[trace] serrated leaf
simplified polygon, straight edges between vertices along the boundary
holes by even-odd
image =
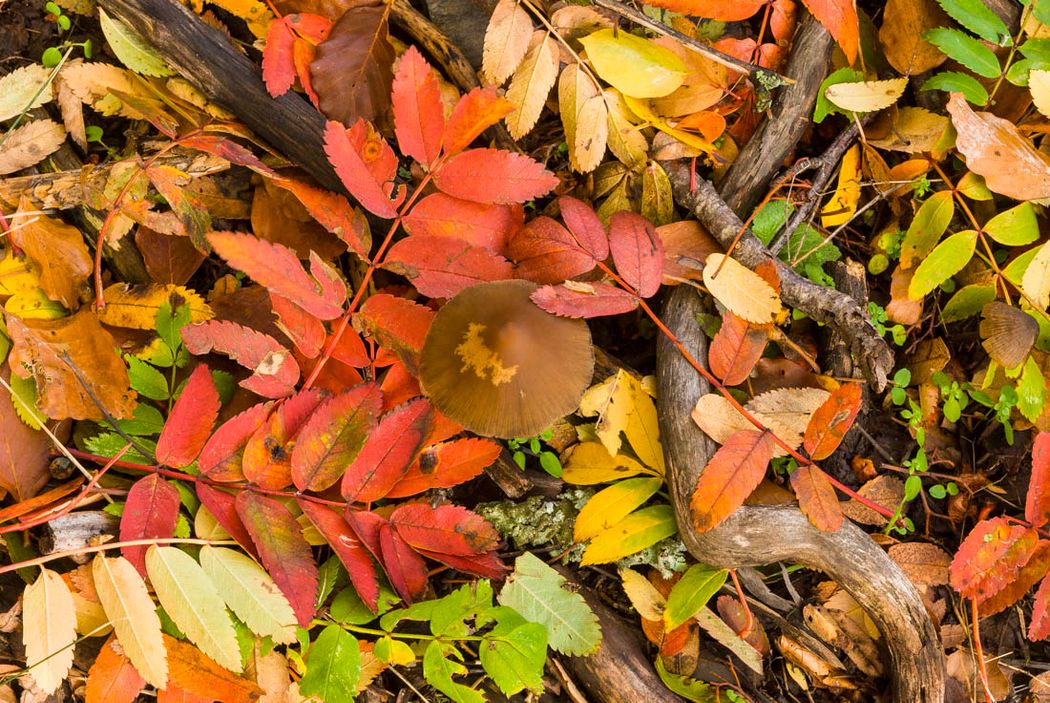
[[[237,637],[223,601],[212,582],[197,562],[189,555],[176,547],[152,545],[146,553],[146,568],[161,605],[179,628],[201,651],[226,668],[238,673],[242,668]]]
[[[831,198],[822,209],[821,216],[822,227],[829,228],[837,227],[850,221],[856,212],[860,197],[861,166],[860,149],[859,145],[853,145],[843,156],[840,166],[836,190]]]
[[[531,299],[537,306],[555,315],[573,318],[588,318],[622,314],[634,310],[639,304],[639,298],[633,293],[613,285],[602,283],[579,283],[575,281],[567,281],[559,286],[549,285],[543,286],[532,293]]]
[[[504,694],[509,696],[526,689],[538,693],[543,690],[543,672],[547,649],[547,630],[542,624],[526,622],[520,617],[505,617],[486,636],[479,649],[479,659],[484,669]]]
[[[72,666],[74,653],[73,645],[76,639],[76,609],[72,594],[60,575],[45,568],[34,582],[24,590],[22,605],[22,640],[25,651],[26,664],[32,678],[44,694],[51,695],[58,689]]]
[[[611,218],[609,224],[609,248],[618,273],[642,298],[652,297],[658,290],[662,281],[663,260],[664,254],[662,241],[649,221],[639,215],[629,212],[617,212]]]
[[[318,695],[322,701],[349,701],[357,696],[357,686],[361,672],[361,656],[357,640],[339,625],[329,625],[324,628],[311,645],[306,657],[306,672],[299,683],[300,692],[306,696]]]
[[[85,694],[86,703],[134,703],[146,683],[134,667],[113,635],[110,635],[96,657],[88,672]]]
[[[721,588],[728,576],[728,571],[724,569],[717,569],[704,564],[693,564],[674,585],[668,595],[663,615],[664,627],[666,631],[670,632],[693,617]]]
[[[438,188],[449,195],[459,198],[484,203],[511,204],[525,202],[545,195],[558,185],[558,178],[539,163],[522,154],[496,149],[471,149],[449,158],[434,175],[434,181]]]
[[[990,78],[999,78],[1001,69],[998,59],[993,52],[978,40],[959,30],[939,27],[928,31],[923,34],[923,38],[939,48],[944,54],[965,66],[979,75]]]
[[[1011,33],[1001,19],[981,0],[937,0],[942,8],[954,19],[966,28],[983,39],[997,45],[1002,45],[1011,38]]]
[[[827,88],[824,93],[828,100],[838,107],[844,110],[861,113],[879,111],[894,104],[904,92],[908,82],[908,78],[898,78],[879,81],[868,81],[856,83],[838,83]]]
[[[912,300],[920,300],[965,267],[972,257],[975,250],[978,234],[976,230],[968,230],[950,236],[940,243],[930,253],[916,268],[908,289],[908,297]]]
[[[65,140],[66,132],[62,125],[50,119],[37,119],[7,131],[3,142],[0,146],[0,175],[5,175],[37,164],[59,148]]]
[[[277,644],[289,644],[295,641],[295,615],[288,601],[271,578],[258,564],[245,554],[231,549],[214,547],[207,545],[201,548],[200,557],[201,567],[222,596],[230,610],[255,633],[262,637],[270,637]]]
[[[34,430],[41,430],[43,415],[36,405],[36,385],[33,377],[23,378],[13,374],[9,379],[11,402],[15,412],[23,424]]]
[[[118,641],[141,676],[149,683],[159,688],[164,688],[168,679],[168,668],[160,621],[153,602],[141,577],[129,561],[123,557],[107,558],[99,553],[93,560],[92,570],[96,591],[103,608],[112,625]]]
[[[631,118],[632,114],[620,93],[614,89],[603,90],[603,97],[606,103],[608,118],[608,129],[607,144],[610,150],[623,164],[632,169],[641,167],[646,161],[648,154],[648,143],[640,128],[634,124]]]
[[[791,485],[798,499],[800,508],[813,525],[824,531],[836,531],[842,526],[843,516],[836,493],[826,474],[814,465],[800,466],[791,475]]]
[[[188,351],[198,356],[214,350],[225,354],[254,373],[239,383],[242,387],[265,397],[280,398],[290,395],[299,379],[299,367],[292,354],[270,336],[230,321],[211,321],[187,327],[182,330],[182,337]]]
[[[381,405],[381,396],[376,384],[362,384],[345,392],[327,399],[313,414],[300,431],[291,457],[292,479],[299,490],[322,490],[336,483],[364,446],[368,436],[375,428]]]
[[[738,385],[746,380],[760,358],[768,342],[769,332],[765,326],[754,325],[728,310],[722,319],[722,324],[712,340],[708,350],[708,362],[710,370],[728,386]]]
[[[471,437],[443,443],[426,448],[413,463],[402,477],[387,493],[386,498],[398,498],[411,496],[433,488],[446,488],[461,484],[479,475],[498,458],[501,449],[499,444],[491,440]]]
[[[393,486],[403,477],[418,454],[433,422],[433,408],[427,399],[416,399],[393,410],[381,419],[368,436],[360,452],[346,470],[342,478],[341,491],[343,497],[352,502],[369,503],[385,497]]]
[[[158,441],[155,455],[158,463],[177,468],[188,466],[196,459],[208,439],[220,408],[221,403],[209,368],[201,363],[192,372],[180,396],[172,408]]]
[[[445,125],[443,108],[437,74],[413,45],[401,57],[392,87],[392,101],[396,136],[402,153],[426,165],[432,164],[439,155]]]
[[[463,657],[454,646],[434,639],[426,648],[423,658],[423,671],[424,677],[428,683],[456,703],[483,703],[486,699],[483,693],[467,686],[453,681],[453,676],[467,675],[468,671],[463,665],[456,661],[452,661],[449,656]]]
[[[835,390],[812,415],[806,427],[803,445],[813,460],[821,460],[830,456],[839,445],[852,425],[861,407],[863,398],[861,385],[854,383],[845,383]]]
[[[540,32],[534,37],[531,47],[516,70],[506,92],[505,97],[516,109],[504,118],[509,132],[516,140],[531,132],[542,111],[546,100],[558,77],[559,64],[556,40],[548,32]]]
[[[640,551],[676,533],[677,529],[673,511],[669,505],[657,505],[635,511],[591,540],[581,559],[581,565],[612,562]]]
[[[1039,432],[1033,441],[1032,454],[1032,470],[1026,499],[1025,518],[1032,524],[1038,527],[1050,520],[1050,432]]]
[[[715,298],[735,314],[745,320],[758,324],[770,323],[780,313],[781,305],[779,294],[760,276],[732,258],[719,253],[712,253],[708,257],[703,270],[704,284]]]
[[[847,61],[852,64],[856,58],[860,44],[860,28],[856,5],[850,0],[805,0],[804,4],[809,11],[831,35],[842,49]]]
[[[1017,407],[1023,416],[1031,422],[1035,423],[1042,414],[1044,409],[1046,398],[1046,388],[1040,366],[1030,355],[1024,365],[1021,376],[1017,384]]]
[[[951,93],[960,93],[969,102],[975,105],[982,106],[986,105],[990,98],[984,86],[971,75],[958,72],[945,71],[936,74],[924,82],[919,91],[940,90]]]
[[[623,94],[636,98],[653,98],[668,95],[683,84],[686,74],[686,67],[677,55],[647,39],[627,33],[605,28],[579,39],[587,51],[587,57],[596,73]]]
[[[950,566],[950,578],[952,587],[963,596],[976,598],[979,603],[992,597],[1005,587],[1028,561],[1038,548],[1039,538],[1035,529],[1021,525],[1011,524],[1004,516],[980,521],[963,541]]]
[[[506,259],[482,247],[474,246],[463,239],[448,237],[410,236],[397,242],[389,250],[383,264],[383,268],[407,277],[421,294],[435,298],[451,298],[466,288],[481,282],[507,280],[514,277],[514,267]]]
[[[121,518],[119,535],[122,541],[164,538],[173,537],[176,526],[180,507],[180,497],[176,488],[157,474],[148,474],[134,483],[129,491]],[[137,570],[143,577],[146,573],[144,560],[147,549],[147,545],[122,546],[122,554]]]
[[[541,624],[547,629],[549,647],[564,654],[585,655],[597,649],[601,640],[601,632],[597,619],[580,595],[566,590],[563,586],[565,580],[562,576],[531,553],[527,552],[516,559],[514,572],[508,579],[497,599],[500,604],[514,609],[527,620]]]
[[[608,107],[599,85],[574,62],[562,71],[558,81],[559,107],[572,170],[583,173],[590,172],[598,166],[604,154],[608,137],[609,123]]]
[[[53,91],[44,87],[50,75],[50,71],[37,63],[24,66],[13,71],[0,78],[0,121],[6,121],[22,113],[45,104],[53,98]]]
[[[474,88],[460,98],[449,117],[443,137],[443,150],[448,155],[456,154],[467,147],[489,127],[496,124],[513,109],[513,105],[497,93],[494,88]],[[500,5],[506,2],[514,4],[516,0],[504,0]],[[530,24],[526,41],[531,33]]]
[[[325,131],[325,152],[347,190],[368,211],[379,217],[391,219],[397,216],[397,208],[404,199],[405,193],[393,197],[393,187],[397,169],[397,159],[389,145],[371,126],[362,119],[358,120],[349,131],[338,122],[328,121]]]
[[[1050,70],[1042,69],[1034,69],[1029,72],[1028,77],[1028,86],[1037,109],[1045,116],[1050,115]]]
[[[703,469],[690,503],[693,521],[697,530],[703,532],[714,528],[737,509],[762,480],[773,453],[774,443],[772,433],[753,430],[740,430],[728,438]]]
[[[636,456],[659,476],[664,474],[664,463],[655,404],[638,379],[625,371],[619,370],[616,374],[588,389],[581,400],[579,413],[584,416],[598,415],[595,432],[611,457],[620,453],[621,433],[626,436]]]
[[[1050,303],[1050,242],[1043,244],[1035,250],[1034,257],[1025,269],[1021,281],[1021,289],[1038,308],[1045,309]]]
[[[345,568],[356,591],[369,609],[375,612],[380,593],[377,572],[367,549],[354,533],[341,513],[306,499],[299,499],[298,502],[304,513],[329,545]]]
[[[533,31],[533,26],[529,15],[517,0],[500,0],[494,9],[485,33],[482,62],[482,71],[491,83],[501,85],[516,69],[526,54]]]

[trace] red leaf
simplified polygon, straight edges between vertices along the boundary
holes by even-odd
[[[860,42],[859,21],[856,8],[852,0],[803,0],[803,3],[810,12],[831,35],[841,47],[848,62],[852,64],[856,58]]]
[[[342,477],[341,492],[344,498],[351,502],[370,503],[386,496],[389,491],[406,472],[418,453],[433,421],[432,405],[425,399],[417,399],[399,407],[388,413],[368,436],[360,452]]]
[[[420,293],[433,298],[449,298],[464,289],[481,282],[505,280],[513,277],[514,267],[505,259],[483,248],[475,247],[459,238],[411,236],[396,243],[390,250],[382,267],[409,278]]]
[[[433,164],[440,152],[442,137],[445,128],[444,112],[437,75],[415,47],[411,46],[401,57],[392,85],[392,101],[396,136],[401,152],[425,165]]]
[[[246,479],[264,488],[272,490],[281,490],[292,484],[291,470],[290,443],[296,434],[322,401],[324,394],[317,389],[310,389],[298,393],[284,401],[254,433],[248,441],[243,452],[242,469]]]
[[[427,447],[444,441],[462,432],[464,428],[462,425],[446,416],[439,411],[435,409],[435,420],[431,431],[424,442],[424,446]]]
[[[245,480],[242,465],[245,447],[250,437],[266,420],[273,406],[273,401],[255,405],[230,419],[220,426],[206,443],[199,456],[198,467],[202,474],[213,480],[223,482],[233,482]]]
[[[325,151],[337,174],[350,194],[360,202],[363,207],[379,217],[391,219],[397,216],[397,209],[404,197],[404,192],[397,198],[391,199],[397,168],[397,158],[390,147],[369,123],[359,119],[348,131],[338,122],[328,121],[325,132]]]
[[[21,421],[15,411],[14,401],[6,388],[0,387],[0,490],[10,493],[13,498],[20,501],[33,497],[46,485],[50,477],[49,467],[52,442],[43,430],[33,430]],[[6,382],[10,377],[10,367],[3,363],[0,367],[0,377]],[[123,366],[123,362],[118,358],[117,363]]]
[[[530,221],[509,241],[508,254],[517,264],[517,277],[541,284],[555,284],[591,271],[596,266],[596,260],[563,225],[550,217],[540,216]]]
[[[369,367],[371,360],[359,335],[353,330],[348,327],[341,336],[338,343],[332,350],[332,358],[351,367],[360,368]]]
[[[416,378],[410,374],[402,363],[396,362],[390,366],[383,379],[381,389],[383,397],[382,411],[386,412],[423,393]]]
[[[335,285],[329,280],[320,282],[308,275],[294,252],[286,247],[257,238],[253,235],[230,232],[212,232],[207,237],[217,253],[233,267],[245,273],[255,281],[269,290],[288,299],[322,320],[333,319],[341,315],[346,292],[345,285]],[[312,270],[317,273],[312,256]]]
[[[348,506],[344,513],[348,525],[367,550],[382,564],[380,538],[380,528],[388,522],[385,518],[372,512],[351,510]]]
[[[558,185],[558,178],[539,163],[521,154],[495,149],[471,149],[448,159],[434,175],[435,183],[440,190],[455,197],[485,203],[520,203],[543,196]]]
[[[262,564],[289,601],[301,627],[308,627],[315,613],[315,599],[318,583],[318,571],[309,545],[302,534],[301,528],[290,511],[280,502],[249,491],[242,491],[236,498],[236,510],[257,548]]]
[[[1041,539],[1035,552],[1012,580],[993,596],[979,603],[979,613],[982,618],[1000,612],[1013,605],[1022,597],[1037,583],[1046,576],[1050,562],[1050,542]]]
[[[791,483],[799,502],[799,507],[813,525],[824,531],[836,531],[842,526],[843,516],[835,490],[823,471],[813,465],[798,467],[790,476]]]
[[[555,286],[551,285],[543,286],[532,293],[531,300],[541,308],[553,314],[573,318],[587,318],[621,314],[634,310],[639,304],[639,298],[632,293],[606,283],[579,283],[574,282]]]
[[[450,116],[444,134],[444,150],[447,155],[454,155],[471,144],[485,129],[496,124],[505,116],[514,110],[513,104],[501,97],[493,87],[475,88],[459,99]]]
[[[366,260],[371,246],[371,238],[369,226],[366,218],[360,210],[353,207],[347,198],[342,195],[290,179],[281,177],[273,180],[275,184],[293,194],[317,222],[330,232],[336,234],[354,252]]]
[[[712,19],[723,22],[736,22],[752,17],[756,12],[767,4],[766,0],[654,0],[650,4],[656,7],[667,9],[686,15]]]
[[[1025,519],[1036,527],[1040,527],[1050,519],[1050,432],[1040,432],[1034,439],[1032,451],[1032,469],[1025,509]]]
[[[235,496],[199,481],[196,484],[197,495],[201,502],[215,518],[219,525],[229,534],[249,553],[254,557],[258,558],[258,552],[243,522],[236,509]]]
[[[272,97],[279,97],[291,89],[295,79],[295,70],[292,58],[292,53],[295,37],[287,25],[286,18],[271,21],[267,32],[266,44],[262,59],[263,78],[268,91]]]
[[[362,449],[368,436],[375,427],[382,401],[378,387],[374,384],[363,384],[327,400],[316,410],[299,432],[291,458],[291,476],[298,490],[324,490],[336,482]]]
[[[498,254],[504,255],[509,240],[524,224],[524,211],[520,205],[485,204],[457,198],[438,192],[426,196],[415,205],[403,220],[406,231],[416,236],[450,237],[460,239]]]
[[[846,383],[837,388],[814,413],[810,419],[804,435],[804,447],[813,460],[821,460],[831,455],[839,445],[855,420],[862,403],[862,389],[860,383]]]
[[[292,341],[297,349],[306,357],[312,359],[318,356],[324,343],[326,333],[323,323],[315,316],[307,312],[289,299],[271,292],[270,297],[273,310],[277,317],[277,325]]]
[[[698,531],[703,532],[713,529],[736,510],[761,482],[773,453],[774,442],[772,433],[753,430],[740,430],[729,437],[703,469],[690,503],[694,524]]]
[[[376,611],[379,592],[377,570],[368,551],[356,536],[340,513],[330,508],[300,497],[297,501],[300,507],[327,542],[346,569],[351,581],[362,600],[372,611]]]
[[[209,701],[216,700],[226,703],[250,703],[258,699],[263,692],[254,682],[230,672],[202,653],[197,647],[164,634],[163,638],[169,669],[169,687],[179,689],[195,698]]]
[[[97,655],[88,672],[85,695],[87,703],[133,703],[146,685],[145,681],[131,663],[116,640],[115,635],[111,634]]]
[[[380,293],[369,297],[354,316],[354,327],[368,333],[382,347],[394,353],[412,374],[419,376],[419,358],[426,336],[435,313],[430,309],[406,299],[387,294]]]
[[[460,506],[444,505],[435,508],[423,503],[409,503],[398,508],[391,514],[390,524],[396,527],[398,534],[413,548],[457,556],[472,556],[492,551],[499,544],[499,536],[491,525],[482,517]]]
[[[611,217],[609,231],[609,247],[618,273],[643,299],[655,294],[659,288],[662,280],[663,262],[663,245],[653,225],[647,220],[639,215],[629,212],[617,212]]]
[[[233,322],[214,320],[182,328],[181,334],[187,349],[193,355],[203,355],[213,350],[227,355],[254,373],[242,381],[239,385],[263,397],[278,398],[290,395],[299,379],[299,367],[291,353],[270,336]]]
[[[960,546],[950,566],[950,583],[964,597],[976,598],[979,603],[993,597],[1010,582],[1030,559],[1038,545],[1038,535],[1036,529],[1012,524],[1003,516],[979,522]]]
[[[190,376],[168,417],[158,440],[155,455],[158,463],[176,468],[188,466],[196,459],[209,437],[221,405],[209,368],[203,364],[199,364]]]
[[[1035,595],[1028,635],[1029,640],[1038,641],[1050,636],[1050,577],[1044,577]]]
[[[461,484],[480,475],[484,469],[492,464],[500,454],[501,448],[499,444],[491,440],[476,438],[467,438],[430,447],[422,453],[405,474],[387,493],[386,498],[401,498],[414,495],[433,488],[446,488]]]
[[[443,554],[420,549],[418,553],[423,556],[439,562],[458,570],[485,578],[504,578],[507,568],[495,552],[468,556]]]
[[[591,207],[578,199],[568,196],[561,196],[558,201],[562,219],[580,247],[598,261],[602,261],[609,257],[609,235],[601,221]]]
[[[410,547],[387,522],[379,526],[379,541],[384,569],[394,589],[407,603],[411,603],[421,597],[426,592],[428,572],[423,558]]]
[[[709,369],[728,386],[738,385],[747,379],[755,365],[762,355],[768,341],[768,327],[752,324],[727,310],[723,316],[721,327],[712,340],[708,353]]]
[[[119,535],[121,541],[168,538],[173,537],[179,512],[180,502],[179,494],[176,488],[156,474],[150,474],[135,482],[129,491],[121,518]],[[121,552],[135,567],[141,575],[146,576],[144,556],[149,545],[121,547]]]

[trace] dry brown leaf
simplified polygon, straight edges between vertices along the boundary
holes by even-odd
[[[889,556],[898,564],[912,582],[918,587],[943,585],[948,583],[949,577],[948,568],[951,562],[951,556],[941,548],[933,544],[918,542],[896,544],[888,549]]]
[[[123,108],[121,100],[113,95],[112,91],[133,95],[138,93],[136,81],[132,73],[113,65],[97,62],[92,63],[77,61],[73,61],[64,66],[60,74],[72,92],[81,102],[89,104],[104,115],[111,116],[120,113]]]
[[[984,687],[977,669],[977,656],[975,652],[966,648],[961,648],[948,655],[946,662],[946,673],[962,685],[966,693],[966,700],[985,700]],[[1005,700],[1011,693],[1011,687],[1008,675],[1012,675],[1012,671],[1003,668],[992,653],[985,652],[985,660],[989,690],[996,701]]]
[[[889,110],[872,125],[868,136],[867,143],[878,148],[916,154],[932,151],[943,136],[949,125],[948,118],[919,107],[903,107],[893,110]]]
[[[65,139],[66,131],[61,125],[48,118],[27,123],[7,133],[6,138],[0,146],[0,175],[12,173],[36,164],[58,149]]]
[[[66,130],[75,143],[83,149],[87,150],[87,139],[82,104],[61,75],[55,79],[53,84],[63,123]]]
[[[687,72],[684,82],[670,94],[651,101],[652,108],[657,114],[667,117],[678,117],[695,113],[712,107],[723,98],[728,81],[727,69],[692,50],[687,48],[680,42],[669,37],[662,37],[652,40],[654,44],[668,49],[682,60]]]
[[[52,90],[44,87],[51,72],[39,64],[30,64],[15,70],[0,78],[0,121],[8,120],[28,110],[45,104],[52,99]]]
[[[858,491],[860,495],[891,511],[895,509],[904,496],[904,483],[899,479],[886,473],[864,484]],[[863,524],[881,527],[887,525],[888,519],[882,515],[855,500],[851,499],[841,504],[843,513],[852,520]]]
[[[489,82],[500,86],[515,72],[528,50],[533,31],[532,22],[526,10],[522,8],[517,0],[501,0],[496,6],[490,19],[484,40],[482,70]]]
[[[117,418],[130,417],[135,405],[135,393],[130,389],[127,369],[117,353],[114,339],[100,324],[92,311],[85,307],[70,317],[54,320],[22,320],[10,314],[7,318],[8,329],[13,345],[9,358],[10,365],[19,375],[35,377],[38,407],[51,419],[103,419],[103,413],[92,398],[92,394],[111,415]],[[69,364],[61,356],[67,355],[90,390],[86,390]]]
[[[1022,135],[1013,123],[987,112],[974,112],[960,93],[953,93],[946,105],[957,133],[956,145],[970,170],[984,177],[987,187],[994,192],[1019,200],[1033,200],[1050,198],[1050,156],[1036,149],[1030,141]]]
[[[599,86],[588,74],[580,69],[578,64],[572,63],[562,71],[558,82],[559,104],[571,168],[582,173],[590,172],[598,166],[604,156],[609,132],[608,110]]]
[[[696,220],[680,220],[656,228],[663,244],[665,257],[663,272],[663,285],[675,285],[684,280],[702,280],[701,270],[703,263],[710,254],[721,250],[719,243]]]
[[[892,273],[890,293],[891,299],[886,308],[886,313],[889,320],[893,322],[907,326],[916,325],[921,317],[923,306],[923,300],[911,300],[907,294],[915,270],[904,271],[899,265]]]
[[[943,370],[952,357],[943,339],[937,337],[929,340],[924,340],[916,345],[915,349],[907,360],[907,366],[911,371],[911,383],[916,386],[928,382],[933,373]]]
[[[947,15],[934,0],[888,0],[883,11],[883,23],[879,31],[879,38],[887,60],[900,74],[913,75],[927,71],[940,65],[947,60],[947,56],[936,47],[922,39],[923,32],[936,27],[948,26],[950,21]]]
[[[1039,333],[1039,324],[1035,319],[1018,308],[999,301],[992,301],[984,306],[979,329],[982,345],[992,359],[1006,368],[1015,368],[1026,359]]]
[[[520,139],[532,129],[539,117],[548,96],[558,77],[559,58],[555,40],[548,32],[538,31],[533,35],[528,52],[514,74],[505,97],[516,109],[504,118],[510,133],[515,139]]]
[[[37,210],[29,198],[23,195],[16,215],[21,226],[12,229],[10,237],[13,243],[24,251],[40,268],[40,285],[50,299],[59,302],[68,309],[76,309],[79,305],[84,287],[93,270],[93,261],[80,230],[59,220],[42,214],[34,215],[25,214]]]
[[[751,399],[745,406],[748,410],[759,414],[773,423],[774,430],[778,436],[793,447],[800,446],[810,418],[813,414],[831,395],[827,390],[813,388],[782,388],[765,392]]]

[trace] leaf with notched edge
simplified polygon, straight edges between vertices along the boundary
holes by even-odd
[[[1015,578],[1017,574],[1033,555],[1040,543],[1036,529],[1010,523],[1004,516],[980,521],[964,540],[952,561],[950,568],[950,583],[955,590],[965,597],[975,598],[979,603],[993,597]]]
[[[1032,451],[1032,468],[1025,509],[1025,518],[1034,526],[1039,527],[1046,523],[1050,516],[1050,432],[1040,432],[1034,439]]]
[[[301,428],[323,400],[325,394],[317,389],[308,389],[288,398],[257,428],[245,445],[242,460],[242,471],[247,480],[269,490],[281,490],[291,485],[291,443]]]
[[[437,75],[415,47],[411,46],[401,57],[393,82],[392,93],[395,133],[402,153],[425,165],[431,165],[439,155],[445,126],[444,112]]]
[[[287,23],[287,17],[271,21],[267,32],[265,48],[263,52],[262,63],[263,80],[271,97],[278,97],[286,93],[293,86],[295,79],[295,69],[292,57],[293,48],[296,38]]]
[[[723,22],[737,22],[751,17],[766,5],[765,0],[653,0],[650,4],[656,7],[666,9],[686,15],[712,19]]]
[[[380,546],[381,562],[395,591],[408,603],[418,600],[426,591],[428,574],[425,561],[399,534],[389,523],[383,522],[378,529],[378,542]]]
[[[244,480],[243,465],[243,457],[246,444],[252,435],[266,420],[274,405],[272,401],[255,405],[231,418],[218,428],[207,441],[198,458],[198,467],[202,474],[213,480],[224,482],[234,482]]]
[[[522,203],[545,195],[558,185],[558,178],[539,163],[524,155],[497,149],[470,149],[448,159],[434,175],[434,182],[440,190],[455,197],[485,203],[499,203],[503,204]]]
[[[489,82],[500,85],[515,71],[527,52],[530,39],[533,33],[533,25],[528,13],[516,0],[501,0],[494,9],[485,33],[482,62],[482,70]]]
[[[466,148],[486,129],[496,124],[514,109],[511,103],[499,95],[494,88],[475,88],[462,96],[453,109],[446,126],[443,141],[444,152],[448,155],[456,154]]]
[[[344,565],[357,593],[372,612],[376,612],[379,593],[379,586],[376,568],[368,551],[355,534],[341,513],[328,507],[300,497],[297,501],[304,513],[324,538],[340,561]]]
[[[407,231],[414,236],[423,236],[456,238],[503,256],[509,240],[524,224],[524,211],[520,205],[485,204],[457,198],[438,192],[426,196],[413,207],[403,221]]]
[[[728,310],[723,316],[721,326],[711,342],[708,352],[709,369],[728,386],[738,385],[747,379],[755,365],[761,357],[769,338],[768,327],[752,324]]]
[[[289,600],[300,626],[307,628],[315,613],[315,599],[318,583],[318,571],[309,545],[303,536],[301,527],[288,509],[278,501],[244,490],[236,498],[237,513],[258,550],[260,560],[274,581]]]
[[[499,536],[494,529],[484,518],[460,506],[444,505],[433,508],[427,504],[411,503],[400,507],[391,514],[390,522],[404,540],[414,548],[457,556],[468,556],[482,554],[495,549],[499,541]]]
[[[540,216],[529,221],[509,242],[508,254],[517,264],[517,276],[540,284],[555,284],[591,271],[596,265],[595,257],[580,246],[576,239],[566,227],[550,217]]]
[[[40,285],[50,299],[59,302],[68,309],[75,309],[79,304],[83,288],[92,272],[93,261],[80,230],[58,219],[42,214],[29,198],[23,194],[20,199],[15,219],[20,225],[10,229],[10,241],[19,248],[40,267]]]
[[[299,490],[323,490],[336,482],[362,449],[369,435],[375,428],[382,401],[379,389],[375,384],[363,384],[327,400],[316,410],[299,432],[291,458],[292,479]]]
[[[169,668],[161,632],[161,624],[153,601],[142,578],[132,565],[124,557],[109,558],[97,553],[92,564],[92,575],[99,600],[114,629],[118,641],[140,675],[149,683],[162,689],[168,681]]]
[[[1050,636],[1050,575],[1044,577],[1040,586],[1036,592],[1028,634],[1028,638],[1032,641],[1038,641]]]
[[[397,198],[391,199],[397,168],[397,157],[389,146],[371,125],[359,119],[349,131],[337,122],[328,122],[325,131],[325,151],[337,174],[351,195],[359,201],[363,207],[379,217],[391,219],[397,216],[397,209],[404,197],[404,192]]]
[[[177,468],[188,466],[197,458],[208,438],[220,408],[220,400],[209,369],[205,364],[199,364],[190,376],[170,413],[158,440],[155,455],[158,463]]]
[[[202,482],[196,482],[196,489],[197,495],[203,506],[207,508],[218,524],[244,548],[252,556],[258,558],[258,551],[236,508],[236,496]]]
[[[422,549],[415,549],[419,554],[432,560],[439,562],[457,570],[484,578],[504,578],[507,568],[495,552],[473,555],[454,555],[438,552],[433,552]]]
[[[299,379],[299,367],[291,353],[270,336],[230,321],[211,321],[186,327],[181,332],[187,350],[193,355],[202,355],[213,350],[225,354],[254,373],[238,384],[262,397],[281,398],[291,393]]]
[[[465,438],[428,447],[416,460],[402,477],[386,494],[386,498],[399,498],[411,496],[433,488],[446,488],[461,484],[480,475],[484,469],[494,463],[501,451],[500,445],[491,440],[478,438]]]
[[[862,403],[862,389],[860,384],[847,382],[834,391],[814,413],[808,423],[805,433],[803,445],[813,460],[821,460],[831,455],[842,441],[856,418]]]
[[[433,408],[428,400],[421,398],[409,402],[389,412],[369,434],[360,452],[347,469],[342,478],[341,491],[344,498],[350,502],[369,503],[384,497],[406,472],[416,457],[433,423]]]
[[[521,63],[516,70],[505,94],[506,99],[516,108],[504,119],[512,138],[520,139],[532,130],[541,114],[547,98],[558,77],[559,69],[558,41],[547,31],[538,31],[531,37],[529,49]]]
[[[505,280],[513,277],[514,268],[507,260],[483,248],[474,246],[462,239],[446,237],[411,236],[401,240],[391,247],[382,267],[407,277],[421,294],[435,298],[449,298],[466,288],[481,282]]]
[[[561,196],[558,201],[562,219],[578,246],[589,254],[597,261],[604,261],[609,255],[609,235],[605,227],[592,208],[584,202],[570,196]]]
[[[428,331],[435,314],[432,310],[409,300],[388,294],[381,293],[369,297],[354,316],[354,327],[372,337],[381,347],[394,353],[398,358],[413,375],[419,375],[419,357]]]
[[[661,283],[663,266],[663,248],[662,241],[649,221],[639,215],[629,212],[617,212],[611,217],[609,229],[609,246],[618,274],[644,299],[656,293]]]
[[[694,525],[698,531],[703,532],[714,528],[738,508],[762,480],[773,453],[774,442],[772,433],[753,430],[740,430],[728,438],[703,469],[690,503]]]
[[[549,285],[543,286],[532,293],[531,298],[536,305],[550,313],[564,317],[585,318],[622,314],[633,310],[639,305],[639,298],[634,294],[612,285],[604,283],[585,283],[567,282],[559,286]]]
[[[824,472],[814,465],[798,467],[790,476],[791,484],[799,501],[799,507],[813,525],[824,531],[835,531],[842,526],[843,516],[835,491]]]
[[[857,55],[860,42],[860,31],[858,14],[853,0],[804,0],[803,3],[810,12],[838,43],[845,55],[848,62],[852,64]]]
[[[126,541],[162,538],[169,538],[174,535],[180,506],[179,494],[176,488],[157,474],[150,474],[135,482],[129,490],[120,523],[120,541]],[[145,555],[148,545],[122,547],[121,552],[142,576],[146,576]]]
[[[273,311],[277,318],[276,323],[279,329],[291,339],[296,349],[309,359],[315,359],[321,351],[326,337],[326,330],[320,319],[304,310],[298,305],[286,298],[271,292],[270,297]]]

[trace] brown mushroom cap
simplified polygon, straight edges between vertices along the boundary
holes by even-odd
[[[554,316],[537,307],[529,298],[537,286],[527,281],[510,280],[482,283],[463,290],[442,307],[433,320],[422,351],[420,379],[422,388],[441,412],[477,434],[503,438],[528,437],[540,433],[558,419],[575,410],[593,375],[594,357],[589,329],[584,321]]]
[[[1005,368],[1014,368],[1026,359],[1039,333],[1039,324],[1035,319],[1021,310],[1010,305],[997,301],[992,301],[983,307],[979,331],[983,346],[991,358]]]

